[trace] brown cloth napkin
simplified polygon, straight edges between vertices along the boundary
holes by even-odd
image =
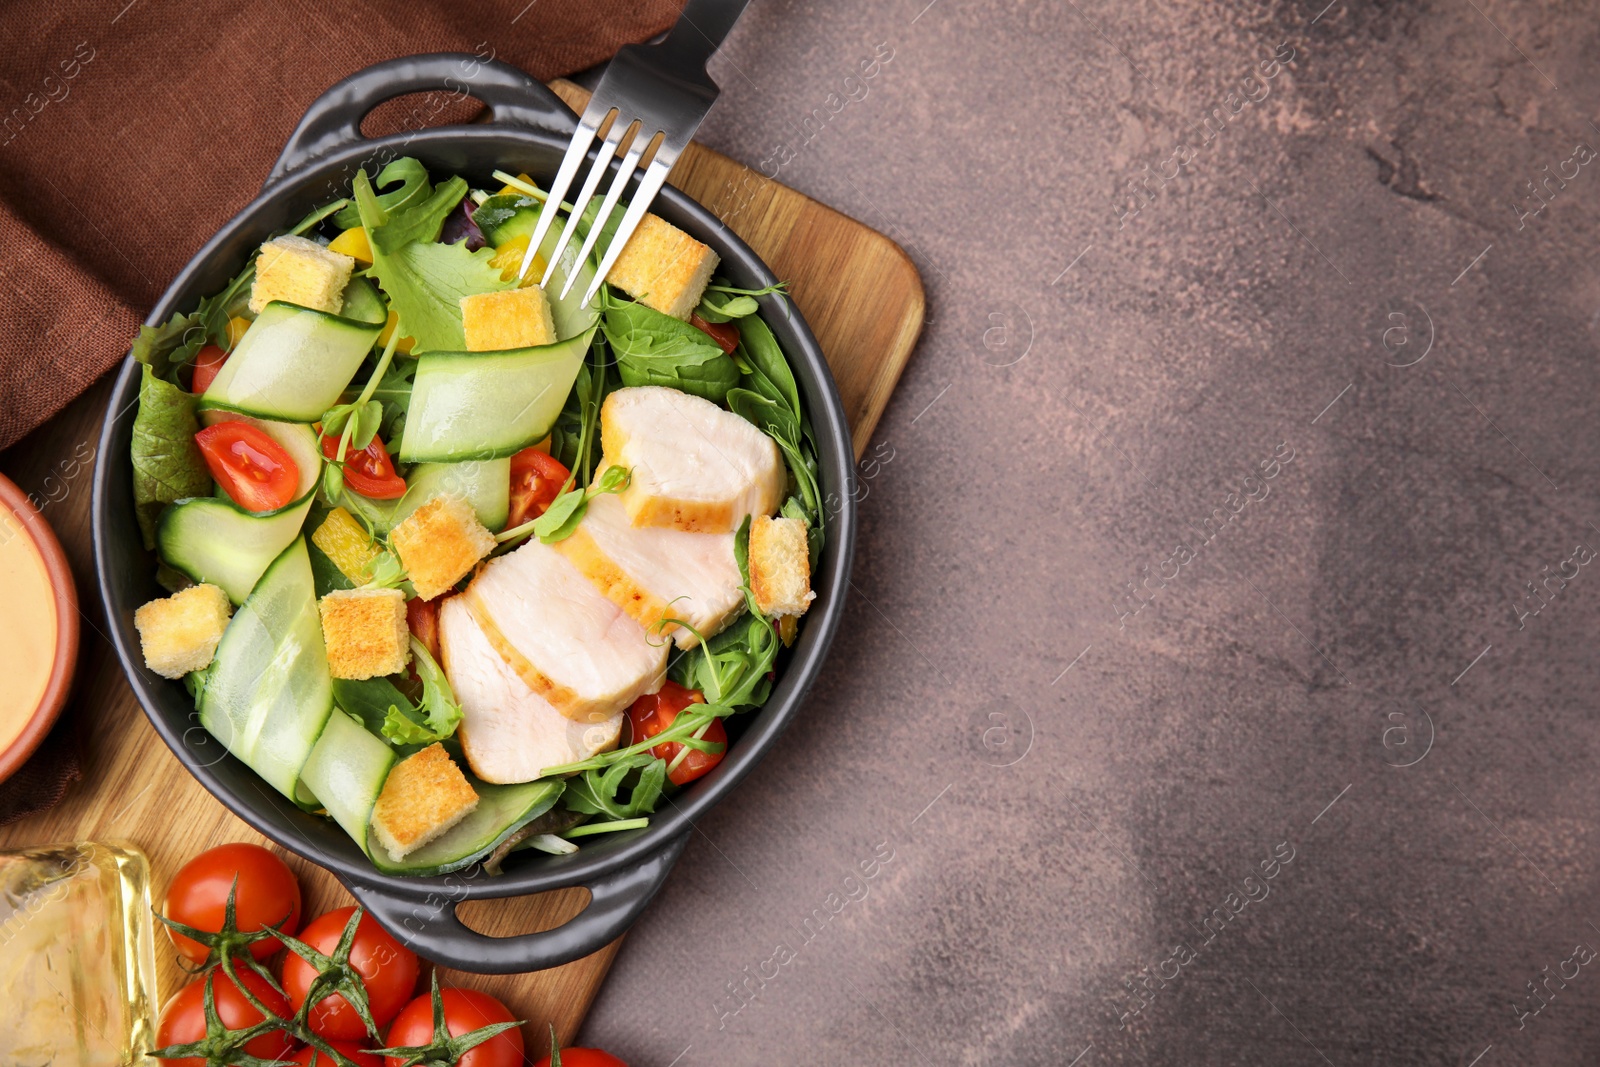
[[[209,236],[253,197],[305,107],[335,81],[374,62],[419,52],[460,51],[510,62],[542,80],[595,65],[625,43],[647,40],[674,22],[683,0],[323,0],[238,4],[224,0],[89,0],[81,5],[0,4],[0,299],[0,448],[7,447],[64,405],[124,356],[137,327],[171,279]],[[430,126],[469,116],[436,104],[420,108]],[[388,106],[389,127],[404,128],[415,106]]]

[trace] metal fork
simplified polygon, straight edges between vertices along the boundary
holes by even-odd
[[[633,134],[579,253],[578,263],[588,257],[646,151],[654,144],[655,149],[582,303],[589,304],[720,91],[704,68],[743,10],[749,0],[688,0],[676,25],[659,45],[625,45],[611,61],[583,113],[540,213],[518,276],[525,276],[596,137],[601,138],[600,150],[584,181],[539,284],[547,287],[557,263],[576,231],[576,225],[629,132]],[[578,272],[570,274],[559,296],[564,298],[572,288]]]

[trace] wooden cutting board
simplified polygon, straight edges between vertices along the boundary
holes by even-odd
[[[108,376],[26,440],[0,454],[0,470],[40,501],[73,564],[85,613],[77,688],[63,723],[79,737],[85,776],[53,810],[0,827],[0,849],[83,840],[125,840],[143,849],[151,859],[157,904],[171,876],[184,861],[201,850],[229,841],[267,842],[210,796],[186,771],[151,728],[127,685],[106,637],[94,585],[90,525],[90,460],[97,443],[110,383]],[[672,182],[718,215],[784,279],[828,357],[851,423],[856,452],[862,454],[910,354],[924,320],[924,297],[917,271],[905,253],[888,238],[720,154],[691,144],[672,174]],[[552,970],[505,977],[445,972],[446,982],[491,991],[527,1022],[529,1049],[540,1047],[551,1023],[565,1044],[575,1036],[620,944],[620,940],[585,958]],[[486,934],[504,936],[553,928],[576,914],[587,900],[587,890],[569,889],[530,897],[470,902],[460,908],[462,921]],[[330,874],[285,852],[304,889],[307,917],[353,902]],[[162,1000],[184,982],[164,937],[157,936]],[[580,112],[587,94],[572,84],[559,81],[554,87]]]

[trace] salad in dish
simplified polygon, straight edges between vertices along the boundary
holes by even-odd
[[[384,873],[437,875],[481,862],[492,873],[513,849],[572,852],[584,836],[644,827],[662,799],[716,767],[729,745],[727,717],[762,706],[813,596],[809,581],[824,539],[815,442],[790,364],[761,315],[762,304],[786,314],[782,287],[744,291],[721,280],[715,251],[657,216],[647,214],[589,304],[582,300],[621,213],[580,215],[564,248],[555,225],[520,273],[540,211],[568,213],[526,176],[495,171],[491,190],[402,157],[261,245],[227,286],[159,327],[143,327],[132,348],[142,374],[131,444],[136,520],[168,595],[139,607],[134,618],[147,668],[187,686],[205,730],[301,809],[333,819]],[[588,257],[579,243],[600,227]]]

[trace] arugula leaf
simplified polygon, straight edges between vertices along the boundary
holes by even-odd
[[[569,469],[578,485],[587,486],[591,481],[600,458],[594,447],[599,437],[599,413],[606,397],[616,386],[617,379],[611,374],[607,343],[602,332],[598,332],[580,369],[574,386],[552,432],[551,442],[552,453]]]
[[[446,217],[466,192],[466,182],[458,176],[435,189],[427,199],[390,213],[379,203],[364,172],[358,172],[353,183],[356,201],[372,249],[373,263],[367,274],[383,288],[398,319],[396,334],[415,338],[414,355],[429,351],[460,351],[466,347],[459,302],[464,296],[507,289],[515,283],[503,281],[499,269],[489,265],[495,251],[488,247],[469,253],[463,243],[434,244]]]
[[[197,397],[158,377],[148,362],[142,368],[139,404],[132,431],[131,453],[136,516],[147,549],[155,549],[155,521],[165,505],[190,497],[203,496],[211,492],[212,478],[194,438],[199,429],[195,411]]]
[[[375,186],[391,190],[377,195],[377,203],[387,211],[397,211],[427,199],[432,193],[432,186],[426,169],[420,161],[411,157],[400,157],[387,164],[377,175]],[[334,216],[334,222],[343,230],[363,225],[357,204],[349,203]],[[390,188],[398,182],[399,188]]]
[[[615,353],[622,382],[627,386],[667,385],[720,404],[739,380],[739,368],[732,358],[698,328],[633,301],[607,300],[603,317],[603,332]]]
[[[606,816],[611,819],[628,819],[653,812],[663,792],[667,778],[667,763],[645,751],[620,760],[604,770],[590,769],[569,780],[562,798],[569,809],[585,814]],[[625,785],[630,789],[627,800],[619,799],[618,794]]]
[[[372,398],[382,404],[384,413],[382,432],[386,440],[396,439],[403,424],[403,420],[408,411],[418,360],[400,360],[392,363],[373,391]]]
[[[699,651],[680,657],[671,669],[673,679],[686,687],[700,690],[711,703],[735,709],[757,706],[765,702],[771,691],[770,673],[780,645],[775,629],[767,619],[753,611],[723,631],[700,644]]]

